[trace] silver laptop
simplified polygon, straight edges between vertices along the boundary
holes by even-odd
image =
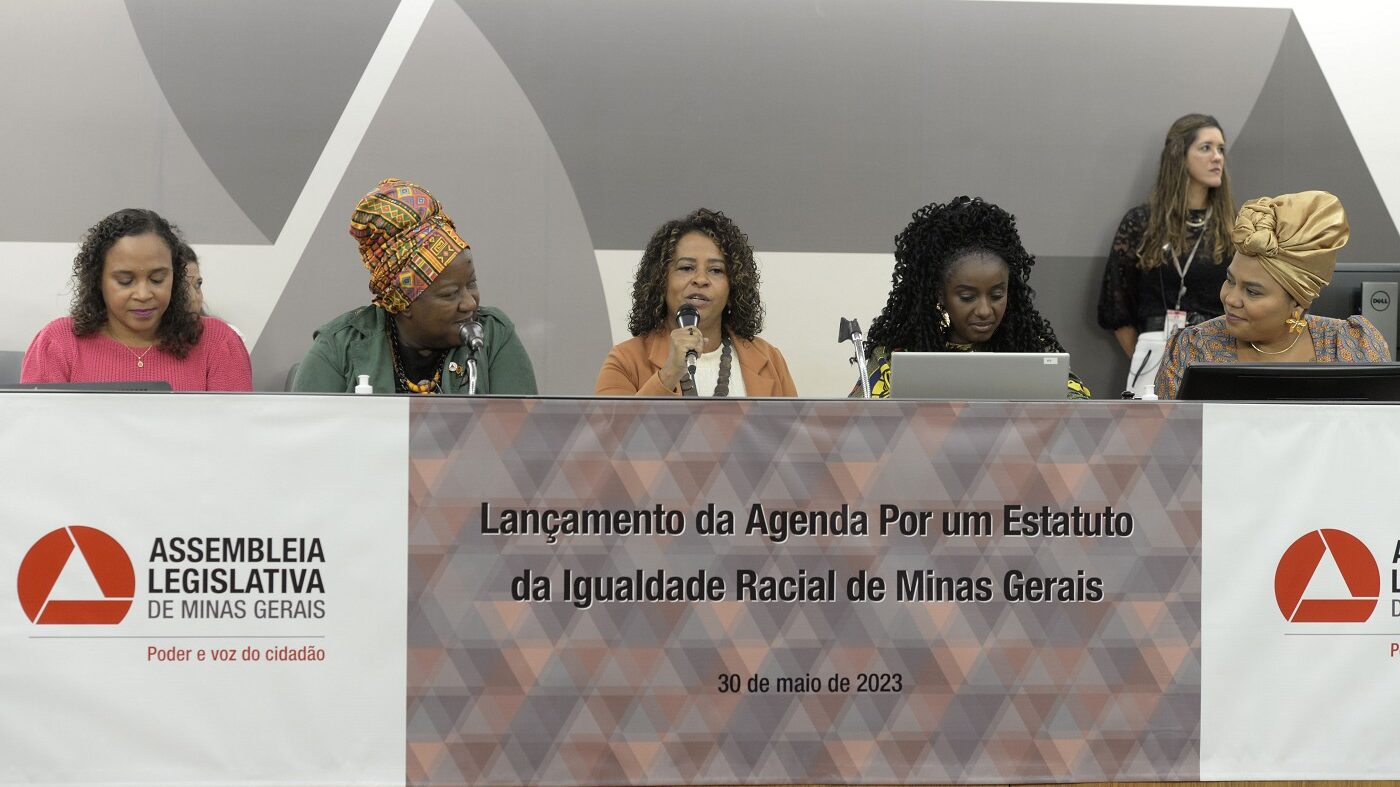
[[[1063,353],[894,352],[891,358],[891,398],[909,399],[998,400],[1004,401],[1061,400],[1066,399],[1070,355]]]

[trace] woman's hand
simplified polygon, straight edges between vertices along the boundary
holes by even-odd
[[[698,328],[690,328],[677,328],[671,332],[669,354],[666,363],[658,373],[661,383],[670,390],[676,389],[681,379],[687,373],[686,354],[688,350],[694,350],[698,353],[703,353],[708,342]]]
[[[1115,337],[1128,358],[1131,359],[1134,354],[1138,337],[1138,330],[1133,326],[1124,326],[1114,330]]]

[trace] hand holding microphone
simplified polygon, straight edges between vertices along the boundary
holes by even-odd
[[[687,303],[678,308],[677,317],[679,326],[684,329],[693,329],[698,325],[699,317],[698,310],[692,305]],[[698,354],[695,348],[691,347],[686,350],[685,357],[688,372],[693,379],[695,372],[695,366],[698,358]]]
[[[693,381],[696,362],[706,340],[698,327],[699,313],[692,304],[682,304],[677,311],[677,323],[681,326],[670,333],[670,352],[665,366],[660,372],[661,381],[667,388],[674,389],[680,382],[681,376],[688,371]]]

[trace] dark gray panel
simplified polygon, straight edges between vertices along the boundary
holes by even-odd
[[[450,3],[434,4],[277,304],[253,354],[256,388],[281,390],[288,368],[303,357],[314,329],[343,311],[369,302],[368,278],[347,227],[355,203],[385,177],[412,179],[433,191],[473,249],[484,303],[503,309],[514,321],[534,364],[542,393],[590,394],[611,340],[594,249],[576,199],[547,135],[514,79],[461,9]]]
[[[1266,74],[1290,13],[1279,9],[1203,8],[895,0],[871,4],[857,0],[719,0],[703,3],[601,0],[595,2],[458,0],[491,41],[530,98],[561,155],[599,248],[639,248],[660,221],[703,204],[750,217],[744,225],[757,247],[783,251],[884,252],[913,208],[965,192],[1017,206],[1023,234],[1040,254],[1102,255],[1122,211],[1145,197],[1165,129],[1175,117],[1190,111],[1211,111],[1232,131],[1239,127]]]
[[[187,137],[153,77],[125,7],[119,0],[51,0],[42,3],[14,2],[5,5],[0,30],[0,72],[9,77],[0,90],[0,150],[5,151],[4,174],[11,183],[44,184],[57,188],[62,198],[12,200],[0,218],[0,240],[74,243],[99,218],[124,207],[148,207],[172,219],[197,243],[265,244],[266,238],[227,193]]]
[[[276,238],[398,4],[384,0],[208,0],[195,3],[173,3],[166,0],[127,0],[128,11],[152,71],[184,130],[225,189],[269,240]]]
[[[1090,388],[1095,398],[1117,398],[1124,388],[1129,362],[1111,333],[1103,330],[1097,324],[1095,307],[1104,264],[1102,257],[1039,257],[1031,276],[1031,284],[1036,293],[1036,307],[1051,324],[1065,349],[1070,353],[1072,369]]]
[[[0,351],[0,385],[19,383],[23,352]]]
[[[1330,191],[1342,200],[1352,229],[1351,239],[1339,258],[1351,262],[1400,262],[1400,237],[1362,155],[1296,18],[1291,18],[1269,75],[1229,157],[1236,201],[1314,189]]]

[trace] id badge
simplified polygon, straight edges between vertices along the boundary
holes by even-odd
[[[1176,331],[1186,327],[1187,321],[1187,312],[1177,309],[1168,309],[1165,314],[1164,323],[1164,329],[1165,335],[1169,337]]]

